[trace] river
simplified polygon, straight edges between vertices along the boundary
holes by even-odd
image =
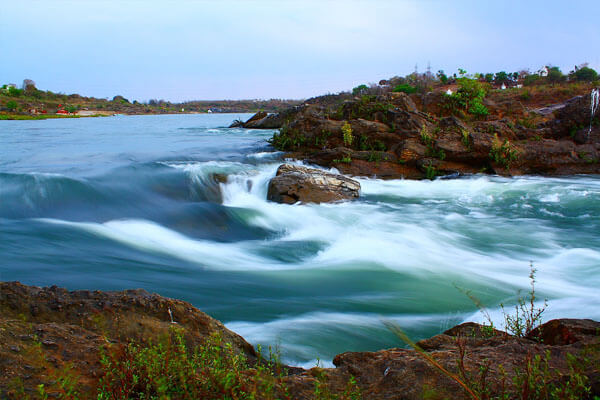
[[[475,305],[462,291],[469,290],[487,306],[497,325],[502,326],[501,302],[509,308],[529,290],[530,261],[536,269],[536,290],[540,300],[548,298],[544,320],[556,317],[600,318],[600,177],[529,177],[509,178],[480,175],[458,179],[426,181],[359,179],[363,189],[359,201],[334,204],[285,205],[266,202],[267,185],[283,158],[266,141],[274,131],[225,128],[236,118],[248,118],[242,114],[129,116],[31,121],[0,121],[0,280],[43,286],[56,285],[72,289],[115,290],[137,288],[188,301],[252,342],[279,349],[285,362],[300,366],[329,365],[336,354],[346,351],[374,350],[403,345],[384,325],[391,320],[415,339],[431,336],[465,320],[483,320]]]

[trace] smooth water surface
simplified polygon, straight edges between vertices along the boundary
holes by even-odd
[[[474,304],[457,288],[470,291],[488,305],[497,323],[502,323],[498,303],[514,304],[519,290],[528,291],[530,260],[537,269],[537,294],[550,300],[544,317],[600,317],[600,179],[596,177],[543,178],[537,177],[507,178],[480,176],[452,180],[418,181],[360,179],[363,194],[359,201],[324,205],[284,205],[266,202],[267,183],[283,160],[266,142],[274,131],[224,128],[244,114],[109,117],[37,121],[0,121],[0,279],[39,285],[58,285],[73,289],[115,289],[140,288],[189,301],[253,343],[279,347],[285,361],[310,367],[318,357],[327,365],[336,353],[354,350],[373,350],[402,345],[383,324],[393,320],[416,339],[435,334],[462,321],[482,319]]]

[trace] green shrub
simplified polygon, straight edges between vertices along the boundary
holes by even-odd
[[[436,75],[441,83],[444,84],[446,84],[448,81],[448,77],[444,72],[443,70],[439,70],[437,74]]]
[[[352,89],[352,94],[356,96],[359,95],[363,95],[367,94],[369,89],[367,85],[363,84],[360,85]]]
[[[445,105],[448,108],[453,112],[465,111],[477,117],[483,117],[488,115],[489,113],[488,109],[483,104],[483,100],[485,97],[486,93],[484,85],[476,80],[468,78],[463,76],[463,77],[457,79],[459,88],[455,93],[446,96],[447,101]]]
[[[417,88],[411,85],[407,84],[400,84],[402,85],[397,85],[393,90],[393,92],[401,92],[409,94],[415,93],[417,92]]]
[[[434,180],[438,173],[438,172],[435,166],[432,165],[432,163],[430,163],[425,166],[425,172],[426,178],[430,180]]]
[[[587,67],[582,67],[571,73],[570,76],[573,80],[579,81],[592,82],[598,79],[598,74],[594,69]]]
[[[532,96],[531,95],[529,91],[530,90],[524,90],[520,95],[521,100],[525,101],[530,100]]]
[[[566,78],[562,72],[559,67],[550,67],[548,71],[548,75],[546,78],[549,83],[559,83],[565,81]]]
[[[219,335],[211,335],[204,344],[192,350],[188,349],[184,341],[182,330],[173,327],[168,337],[153,345],[141,346],[132,343],[127,346],[116,346],[103,350],[101,355],[102,375],[99,384],[97,400],[136,399],[251,399],[260,394],[262,398],[273,399],[279,396],[275,393],[278,388],[285,393],[284,386],[276,373],[277,368],[269,368],[258,363],[255,368],[250,368],[244,355],[236,352],[229,343],[224,343]]]
[[[489,155],[492,160],[497,163],[503,165],[507,169],[509,169],[512,163],[518,159],[518,152],[510,143],[508,139],[506,139],[501,143],[496,133],[494,137],[491,149]]]
[[[8,90],[7,94],[12,97],[19,97],[23,94],[23,90],[22,89],[18,89],[13,87],[9,87]]]
[[[352,144],[353,140],[352,129],[350,124],[346,121],[341,128],[343,136],[343,141],[346,146],[350,147]]]
[[[6,103],[6,108],[10,111],[15,111],[18,107],[17,101],[11,100]]]
[[[471,149],[471,145],[470,140],[469,133],[466,129],[462,129],[461,132],[461,141],[465,148],[470,151]]]
[[[504,71],[500,71],[495,74],[494,81],[497,84],[506,84],[510,83],[511,78],[510,80],[509,74],[508,74]]]
[[[469,109],[469,113],[477,117],[484,117],[488,115],[489,115],[489,110],[483,104],[480,99],[475,99],[471,104]]]
[[[533,74],[531,75],[527,75],[523,80],[523,85],[526,86],[531,86],[535,84],[540,82],[541,77],[537,74]]]

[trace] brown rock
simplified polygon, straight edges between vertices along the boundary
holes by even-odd
[[[355,199],[359,197],[360,184],[354,180],[341,175],[332,174],[321,170],[288,164],[284,164],[279,167],[276,176],[269,183],[267,198],[269,200],[281,203],[293,204],[299,201],[305,203],[316,203]]]

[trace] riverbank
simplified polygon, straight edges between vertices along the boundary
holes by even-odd
[[[102,117],[111,115],[113,114],[93,113],[95,114],[86,115],[72,114],[74,115],[65,114],[67,115],[59,114],[20,114],[0,113],[0,120],[35,120],[58,119],[72,118],[93,117]]]
[[[380,93],[373,95],[331,95],[314,98],[300,106],[278,114],[255,116],[241,126],[252,128],[280,128],[270,141],[274,147],[287,153],[288,157],[329,168],[333,167],[345,174],[386,179],[433,179],[439,176],[457,176],[480,173],[508,176],[527,175],[553,176],[583,174],[600,174],[600,115],[597,111],[599,88],[593,84],[573,82],[564,84],[498,89],[474,79],[463,77],[455,85],[443,85],[424,93],[406,93],[380,87]]]
[[[488,327],[472,323],[462,324],[416,344],[424,354],[411,349],[395,348],[373,352],[350,352],[334,357],[335,368],[315,367],[307,370],[278,364],[277,357],[262,356],[241,337],[188,303],[137,290],[114,292],[88,291],[67,291],[56,286],[43,288],[22,285],[16,282],[0,282],[0,395],[10,399],[36,398],[42,393],[85,399],[97,398],[99,392],[135,396],[162,385],[163,394],[175,399],[188,398],[193,389],[200,393],[212,393],[215,399],[253,393],[259,398],[319,399],[328,398],[350,399],[429,398],[472,398],[468,392],[511,395],[526,387],[530,390],[565,390],[565,394],[585,398],[600,394],[600,323],[590,320],[552,320],[521,338]],[[181,352],[181,347],[219,353],[222,363],[195,364]],[[143,370],[154,362],[150,359],[137,359],[146,351],[159,351],[165,360],[179,360],[177,364],[155,364],[156,370]],[[183,373],[194,378],[195,384],[183,392]],[[150,379],[146,387],[138,385],[132,376],[137,374],[138,379]],[[218,384],[223,385],[220,392],[210,392]],[[224,384],[225,375],[235,386]],[[175,377],[160,375],[179,372]],[[158,343],[164,343],[162,348],[153,347]],[[211,380],[197,380],[201,376]],[[201,386],[200,382],[214,386]]]

